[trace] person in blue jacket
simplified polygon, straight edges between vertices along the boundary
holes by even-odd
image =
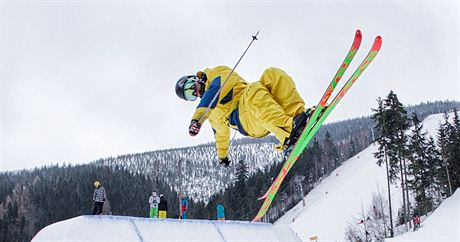
[[[187,199],[184,194],[181,194],[181,218],[183,219],[187,219],[188,200]]]
[[[216,206],[217,214],[217,220],[223,220],[221,221],[225,220],[225,209],[223,205],[221,204],[223,203],[219,203],[217,207]]]

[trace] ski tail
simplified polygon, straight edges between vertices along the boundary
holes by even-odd
[[[329,85],[312,114],[303,132],[306,130],[310,130],[324,109],[328,100],[332,93],[344,74],[357,52],[360,46],[362,39],[362,35],[360,29],[356,30],[353,42],[347,54],[341,64],[335,75]],[[270,187],[262,197],[258,198],[258,200],[263,200],[269,195]]]
[[[375,39],[371,49],[365,58],[339,92],[334,98],[329,106],[322,111],[316,116],[317,120],[309,121],[314,123],[308,125],[311,129],[305,129],[296,145],[286,161],[277,177],[267,192],[265,199],[258,213],[252,221],[255,222],[260,220],[268,210],[283,180],[302,152],[307,146],[330,113],[335,107],[368,66],[373,60],[380,50],[382,43],[382,38],[378,35]],[[319,102],[325,104],[323,102]]]

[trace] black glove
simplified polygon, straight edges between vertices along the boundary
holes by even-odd
[[[192,120],[190,125],[189,128],[189,133],[191,136],[195,136],[199,133],[201,126],[201,124],[196,120]]]
[[[231,162],[228,158],[229,157],[224,157],[226,158],[219,158],[219,164],[225,166],[223,167],[228,167]]]

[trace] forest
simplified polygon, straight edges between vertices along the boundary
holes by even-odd
[[[75,165],[63,164],[40,167],[30,170],[0,172],[0,241],[28,241],[41,229],[50,224],[81,215],[91,214],[92,208],[93,182],[99,180],[107,192],[107,200],[104,206],[103,214],[148,217],[148,198],[152,191],[165,195],[169,205],[168,217],[177,218],[179,214],[179,205],[178,194],[185,193],[189,201],[188,219],[216,219],[216,204],[221,203],[226,207],[226,218],[233,220],[250,220],[258,210],[261,202],[256,199],[263,194],[277,174],[282,164],[282,155],[273,151],[274,137],[261,139],[235,139],[230,151],[233,162],[231,169],[223,169],[216,164],[214,143],[200,145],[192,147],[153,151],[137,154],[127,154],[116,157],[102,158],[83,165]],[[455,101],[437,101],[402,108],[402,103],[390,108],[384,108],[385,101],[391,97],[391,92],[387,98],[379,100],[371,116],[330,123],[321,128],[316,138],[304,152],[286,178],[265,220],[273,222],[302,199],[319,182],[349,158],[353,156],[373,142],[377,142],[388,150],[394,146],[381,141],[390,140],[390,130],[382,125],[382,120],[390,120],[393,114],[383,114],[383,110],[398,110],[404,114],[401,128],[419,130],[419,121],[431,114],[449,112],[460,108],[460,103]],[[460,126],[457,111],[453,123],[446,119],[439,129],[440,142],[434,144],[421,133],[406,137],[401,147],[413,149],[426,144],[429,149],[423,146],[418,156],[409,156],[407,152],[397,151],[393,162],[392,179],[405,179],[408,189],[418,194],[416,209],[421,213],[431,210],[438,204],[439,200],[449,195],[449,191],[460,186],[460,177],[459,154]],[[402,169],[407,169],[407,174],[416,174],[421,169],[436,170],[436,192],[426,193],[427,189],[431,191],[435,188],[421,184],[432,183],[425,177],[412,176],[408,179],[398,176]],[[427,162],[419,158],[425,156],[424,152],[431,152],[428,157],[437,157],[437,167],[427,168],[422,165]],[[399,166],[402,154],[407,161],[406,167]],[[401,216],[402,223],[408,217],[403,214],[411,212],[406,209]],[[421,194],[434,194],[428,198]],[[447,163],[449,171],[445,172]]]

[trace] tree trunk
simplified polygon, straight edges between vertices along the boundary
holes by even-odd
[[[403,201],[403,223],[406,224],[407,220],[407,214],[406,216],[407,210],[407,203],[405,193],[405,186],[404,175],[403,173],[404,169],[402,161],[402,159],[399,159],[400,167],[400,173],[401,185],[401,189]]]
[[[392,212],[391,197],[390,180],[389,171],[389,167],[386,154],[386,148],[384,151],[384,155],[386,167],[387,175],[387,182],[388,196],[389,206],[390,224],[390,237],[392,238],[394,237],[393,224]],[[386,232],[385,233],[386,235]]]

